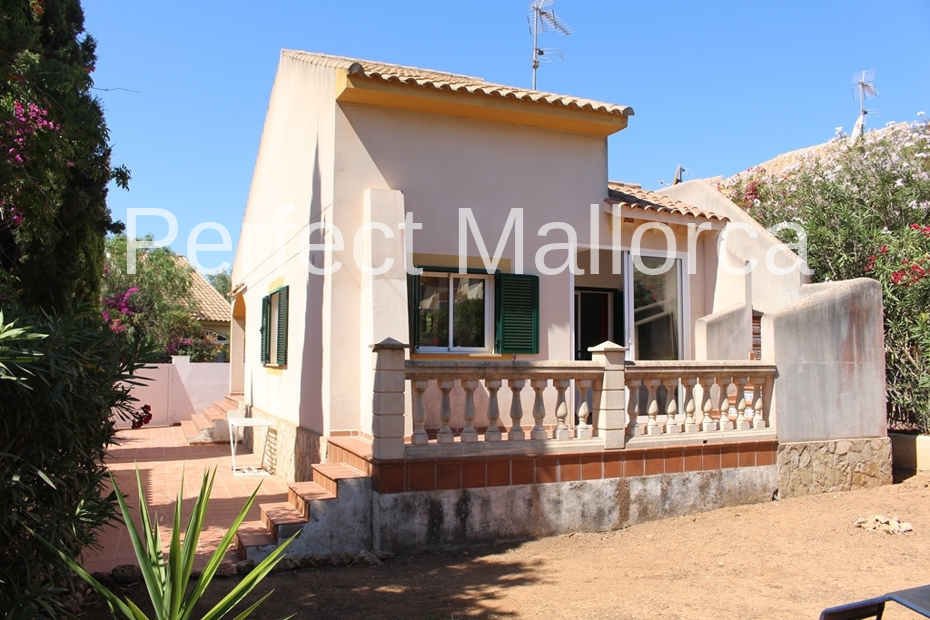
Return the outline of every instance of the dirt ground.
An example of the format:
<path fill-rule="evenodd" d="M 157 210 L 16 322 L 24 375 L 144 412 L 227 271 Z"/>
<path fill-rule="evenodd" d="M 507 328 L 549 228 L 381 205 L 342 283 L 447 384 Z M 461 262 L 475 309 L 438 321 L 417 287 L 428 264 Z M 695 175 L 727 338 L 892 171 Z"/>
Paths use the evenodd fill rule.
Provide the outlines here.
<path fill-rule="evenodd" d="M 359 618 L 437 620 L 468 618 L 698 619 L 707 618 L 817 618 L 822 608 L 883 594 L 889 591 L 930 583 L 930 476 L 912 476 L 895 485 L 876 489 L 800 498 L 720 510 L 631 527 L 616 532 L 576 534 L 526 542 L 393 558 L 380 566 L 327 567 L 271 575 L 259 585 L 251 601 L 274 587 L 275 593 L 252 617 L 260 620 L 289 616 L 314 619 Z M 913 532 L 891 535 L 856 528 L 855 520 L 878 514 L 913 523 Z M 208 600 L 215 603 L 237 580 L 215 579 Z M 886 620 L 922 617 L 890 602 L 885 613 Z M 144 587 L 136 586 L 120 591 L 138 603 L 147 599 Z M 89 606 L 83 620 L 100 620 L 111 617 L 100 607 Z"/>

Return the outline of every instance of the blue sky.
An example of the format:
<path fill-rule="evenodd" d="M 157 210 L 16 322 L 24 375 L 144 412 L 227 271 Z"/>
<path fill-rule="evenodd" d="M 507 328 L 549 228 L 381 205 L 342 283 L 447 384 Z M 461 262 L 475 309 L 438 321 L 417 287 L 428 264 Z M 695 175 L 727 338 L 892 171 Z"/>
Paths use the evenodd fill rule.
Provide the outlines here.
<path fill-rule="evenodd" d="M 642 2 L 558 0 L 553 8 L 576 32 L 570 36 L 542 35 L 540 46 L 562 48 L 566 58 L 540 68 L 538 89 L 633 106 L 636 113 L 627 129 L 609 139 L 609 177 L 654 188 L 671 181 L 678 164 L 686 168 L 685 179 L 730 175 L 784 152 L 829 140 L 838 125 L 850 130 L 859 111 L 851 93 L 852 74 L 874 68 L 880 96 L 868 104 L 882 112 L 869 126 L 915 119 L 918 111 L 930 111 L 930 4 L 925 0 L 849 1 L 665 1 Z M 243 2 L 84 0 L 86 30 L 98 40 L 97 88 L 99 96 L 105 104 L 115 162 L 127 165 L 134 175 L 128 192 L 112 188 L 109 203 L 115 218 L 126 221 L 126 208 L 165 208 L 176 214 L 180 229 L 172 247 L 183 255 L 190 231 L 200 222 L 217 221 L 229 230 L 235 248 L 280 50 L 289 48 L 369 59 L 477 76 L 493 82 L 529 87 L 532 43 L 526 19 L 529 0 L 394 2 L 353 1 Z M 164 236 L 167 229 L 162 219 L 140 218 L 138 232 Z M 231 260 L 235 251 L 201 253 L 204 268 Z M 207 230 L 199 238 L 200 243 L 220 243 L 220 234 Z"/>

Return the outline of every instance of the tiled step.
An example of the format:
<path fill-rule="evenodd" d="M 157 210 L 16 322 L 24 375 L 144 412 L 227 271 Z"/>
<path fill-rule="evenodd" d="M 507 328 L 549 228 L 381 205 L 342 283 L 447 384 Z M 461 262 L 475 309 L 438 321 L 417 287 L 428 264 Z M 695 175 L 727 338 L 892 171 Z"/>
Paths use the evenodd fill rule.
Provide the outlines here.
<path fill-rule="evenodd" d="M 196 428 L 200 430 L 213 430 L 213 422 L 202 414 L 195 414 L 191 416 L 191 421 Z"/>
<path fill-rule="evenodd" d="M 244 395 L 240 393 L 238 394 L 229 394 L 224 397 L 224 401 L 228 404 L 235 409 L 239 409 L 240 403 L 244 402 Z"/>
<path fill-rule="evenodd" d="M 320 485 L 314 482 L 298 482 L 294 483 L 289 483 L 288 500 L 289 504 L 292 505 L 305 520 L 309 520 L 310 516 L 310 508 L 312 500 L 324 500 L 336 498 L 336 495 L 329 492 Z"/>
<path fill-rule="evenodd" d="M 201 435 L 200 431 L 191 420 L 183 420 L 180 424 L 185 437 L 189 443 L 193 442 L 197 443 L 201 443 Z"/>
<path fill-rule="evenodd" d="M 261 519 L 271 536 L 279 543 L 299 531 L 308 520 L 290 502 L 279 502 L 275 503 L 260 504 Z"/>
<path fill-rule="evenodd" d="M 224 415 L 224 418 L 229 411 L 238 411 L 239 406 L 239 402 L 232 403 L 225 399 L 221 401 L 214 401 L 213 408 Z"/>
<path fill-rule="evenodd" d="M 218 422 L 225 422 L 227 418 L 225 411 L 214 408 L 203 408 L 202 411 L 202 415 L 213 423 Z"/>
<path fill-rule="evenodd" d="M 319 485 L 326 491 L 334 495 L 338 495 L 338 484 L 340 480 L 367 477 L 367 475 L 351 466 L 340 463 L 325 463 L 323 464 L 313 464 L 313 482 Z"/>
<path fill-rule="evenodd" d="M 265 556 L 276 548 L 278 544 L 277 539 L 270 533 L 265 525 L 262 521 L 250 521 L 242 523 L 237 531 L 235 538 L 235 549 L 240 559 L 244 560 L 249 558 L 250 556 L 261 555 Z"/>

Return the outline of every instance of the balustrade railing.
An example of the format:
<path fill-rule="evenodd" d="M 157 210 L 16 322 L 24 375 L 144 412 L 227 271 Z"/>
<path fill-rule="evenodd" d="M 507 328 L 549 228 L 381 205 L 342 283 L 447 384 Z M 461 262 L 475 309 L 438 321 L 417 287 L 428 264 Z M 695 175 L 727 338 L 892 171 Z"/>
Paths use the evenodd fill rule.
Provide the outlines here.
<path fill-rule="evenodd" d="M 591 391 L 598 390 L 605 368 L 596 362 L 528 362 L 440 361 L 405 361 L 405 377 L 413 391 L 413 431 L 410 442 L 415 446 L 434 442 L 439 444 L 507 441 L 589 439 L 593 436 L 588 420 L 589 415 L 588 400 L 595 398 Z M 451 393 L 457 386 L 465 393 L 462 414 L 463 425 L 459 430 L 452 427 L 453 412 Z M 579 396 L 580 405 L 577 416 L 569 416 L 567 392 L 573 385 Z M 528 386 L 532 391 L 532 424 L 524 420 L 523 393 Z M 480 417 L 476 407 L 475 392 L 483 386 L 487 401 Z M 504 397 L 509 426 L 501 420 L 500 390 L 506 386 L 509 393 L 509 405 L 506 391 Z M 438 409 L 438 428 L 428 428 L 430 406 Z M 556 391 L 554 406 L 547 407 L 546 389 L 551 387 Z M 434 385 L 440 392 L 439 398 L 429 398 L 428 389 Z M 486 425 L 479 429 L 475 421 L 480 418 Z"/>
<path fill-rule="evenodd" d="M 629 393 L 627 436 L 648 436 L 764 429 L 770 426 L 770 395 L 776 372 L 774 365 L 764 361 L 656 361 L 626 363 L 625 382 Z"/>
<path fill-rule="evenodd" d="M 372 420 L 373 456 L 377 459 L 427 458 L 455 443 L 455 453 L 469 454 L 623 448 L 630 438 L 682 439 L 691 434 L 697 439 L 722 431 L 751 431 L 771 428 L 771 395 L 777 368 L 765 361 L 678 361 L 624 362 L 625 349 L 609 342 L 590 349 L 593 361 L 547 361 L 405 360 L 405 345 L 389 339 L 375 345 Z M 412 420 L 407 420 L 407 385 L 412 396 Z"/>

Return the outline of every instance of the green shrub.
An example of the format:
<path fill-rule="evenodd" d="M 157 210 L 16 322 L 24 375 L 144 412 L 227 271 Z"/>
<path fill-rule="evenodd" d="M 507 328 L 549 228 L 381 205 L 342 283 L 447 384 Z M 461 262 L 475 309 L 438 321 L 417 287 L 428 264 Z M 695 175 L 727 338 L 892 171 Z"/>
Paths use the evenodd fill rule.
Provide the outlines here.
<path fill-rule="evenodd" d="M 761 168 L 751 169 L 719 188 L 768 228 L 781 222 L 799 222 L 806 231 L 809 263 L 814 283 L 869 276 L 878 280 L 883 287 L 888 424 L 930 433 L 930 277 L 930 173 L 930 122 L 923 119 L 912 124 L 903 123 L 868 132 L 852 145 L 842 136 L 820 149 L 809 150 L 797 163 L 776 175 Z M 785 241 L 795 241 L 793 232 L 787 229 L 778 235 Z"/>
<path fill-rule="evenodd" d="M 60 558 L 40 544 L 29 532 L 34 531 L 70 557 L 76 557 L 83 548 L 96 544 L 97 530 L 117 517 L 115 495 L 107 489 L 103 455 L 115 437 L 114 415 L 124 418 L 140 416 L 129 393 L 130 385 L 138 382 L 137 374 L 147 357 L 123 338 L 107 329 L 96 310 L 89 310 L 65 317 L 47 314 L 21 314 L 15 310 L 6 316 L 17 315 L 17 326 L 29 326 L 33 334 L 45 334 L 43 339 L 3 341 L 15 354 L 4 363 L 10 374 L 19 380 L 0 380 L 0 551 L 0 608 L 7 618 L 40 618 L 61 616 L 56 607 L 59 590 L 69 585 L 70 572 Z"/>

